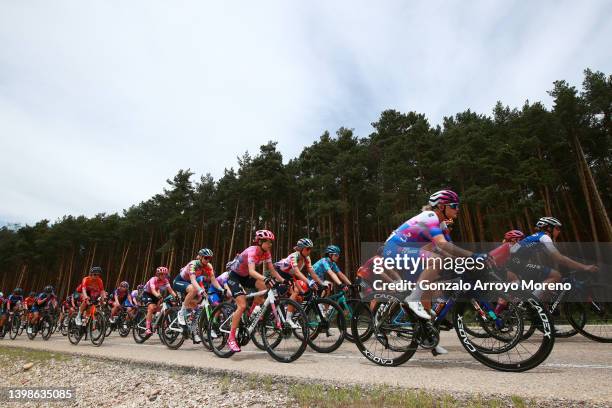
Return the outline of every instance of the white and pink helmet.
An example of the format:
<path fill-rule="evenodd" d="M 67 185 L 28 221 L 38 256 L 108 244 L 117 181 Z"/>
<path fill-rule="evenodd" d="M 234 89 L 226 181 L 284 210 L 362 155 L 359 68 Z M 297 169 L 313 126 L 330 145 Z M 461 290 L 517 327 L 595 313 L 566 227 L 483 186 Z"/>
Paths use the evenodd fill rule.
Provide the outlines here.
<path fill-rule="evenodd" d="M 432 194 L 429 198 L 429 204 L 434 207 L 440 204 L 459 204 L 459 199 L 458 194 L 451 190 L 441 190 Z"/>
<path fill-rule="evenodd" d="M 273 241 L 275 240 L 275 236 L 271 231 L 267 230 L 257 230 L 255 233 L 255 241 L 264 240 L 269 240 Z"/>

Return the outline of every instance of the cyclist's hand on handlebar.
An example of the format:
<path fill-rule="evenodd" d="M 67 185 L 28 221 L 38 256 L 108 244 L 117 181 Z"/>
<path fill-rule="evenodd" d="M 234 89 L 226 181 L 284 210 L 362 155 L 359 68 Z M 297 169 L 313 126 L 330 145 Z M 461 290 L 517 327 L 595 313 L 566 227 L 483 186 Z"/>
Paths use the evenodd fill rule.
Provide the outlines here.
<path fill-rule="evenodd" d="M 599 271 L 599 267 L 596 265 L 587 265 L 585 269 L 586 272 L 595 273 Z"/>
<path fill-rule="evenodd" d="M 273 278 L 269 277 L 266 277 L 264 281 L 266 286 L 269 288 L 272 288 L 275 284 L 275 280 Z"/>

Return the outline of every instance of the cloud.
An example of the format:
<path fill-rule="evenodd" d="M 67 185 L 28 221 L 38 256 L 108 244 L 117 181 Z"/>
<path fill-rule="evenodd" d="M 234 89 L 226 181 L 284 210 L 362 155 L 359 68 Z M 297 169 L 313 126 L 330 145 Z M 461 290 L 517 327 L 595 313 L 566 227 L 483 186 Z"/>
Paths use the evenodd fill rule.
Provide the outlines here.
<path fill-rule="evenodd" d="M 367 135 L 382 109 L 424 112 L 435 125 L 444 117 L 469 108 L 487 114 L 498 99 L 512 106 L 520 106 L 525 99 L 551 101 L 546 93 L 555 79 L 566 79 L 579 86 L 585 66 L 610 73 L 612 62 L 610 47 L 612 6 L 608 1 L 583 4 L 549 2 L 530 4 L 519 2 L 444 3 L 391 1 L 378 3 L 355 1 L 292 3 L 278 1 L 207 4 L 199 2 L 164 3 L 160 2 L 37 3 L 5 2 L 0 8 L 0 186 L 0 220 L 29 223 L 44 218 L 118 211 L 158 193 L 178 169 L 190 168 L 199 175 L 209 172 L 218 178 L 246 149 L 253 153 L 268 140 L 277 140 L 286 159 L 294 157 L 326 129 L 333 131 L 341 126 L 354 127 L 359 135 Z"/>

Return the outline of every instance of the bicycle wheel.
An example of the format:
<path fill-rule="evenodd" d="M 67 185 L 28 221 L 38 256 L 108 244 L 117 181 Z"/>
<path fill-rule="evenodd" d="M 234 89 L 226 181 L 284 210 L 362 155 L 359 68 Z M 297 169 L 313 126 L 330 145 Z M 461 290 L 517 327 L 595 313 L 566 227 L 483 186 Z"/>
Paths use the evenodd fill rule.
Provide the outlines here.
<path fill-rule="evenodd" d="M 308 341 L 308 345 L 317 352 L 322 353 L 330 353 L 338 349 L 344 340 L 344 336 L 346 331 L 346 326 L 342 309 L 337 303 L 327 299 L 317 299 L 307 304 L 304 312 L 307 320 L 309 334 Z"/>
<path fill-rule="evenodd" d="M 184 342 L 185 338 L 183 334 L 183 329 L 178 322 L 178 310 L 174 308 L 170 308 L 165 310 L 161 318 L 161 321 L 158 330 L 162 338 L 164 344 L 169 348 L 175 350 L 181 347 Z"/>
<path fill-rule="evenodd" d="M 589 303 L 574 303 L 572 307 L 568 302 L 564 306 L 564 310 L 572 327 L 586 337 L 597 342 L 608 343 L 612 343 L 612 303 L 593 300 Z M 580 319 L 584 316 L 584 321 Z"/>
<path fill-rule="evenodd" d="M 516 334 L 520 339 L 513 348 L 496 353 L 484 352 L 475 346 L 479 344 L 477 339 L 466 332 L 465 327 L 470 321 L 465 319 L 465 311 L 473 306 L 469 303 L 457 303 L 453 312 L 453 322 L 458 336 L 462 345 L 475 359 L 488 367 L 501 371 L 516 372 L 526 371 L 538 366 L 548 357 L 554 346 L 554 325 L 549 313 L 539 299 L 529 294 L 520 299 L 508 300 L 516 305 L 520 319 L 530 318 L 537 329 L 527 340 L 523 335 L 523 329 L 519 326 L 514 328 Z"/>
<path fill-rule="evenodd" d="M 212 311 L 209 320 L 207 333 L 208 341 L 212 348 L 212 350 L 218 357 L 225 358 L 232 356 L 235 353 L 229 349 L 227 343 L 230 333 L 232 321 L 232 316 L 236 308 L 232 303 L 224 302 L 215 307 Z M 218 334 L 213 338 L 212 333 Z"/>
<path fill-rule="evenodd" d="M 198 318 L 198 329 L 200 337 L 202 340 L 202 344 L 207 350 L 211 351 L 212 347 L 208 339 L 209 322 L 208 317 L 209 309 L 207 307 L 200 310 Z M 212 334 L 213 339 L 219 335 L 216 332 Z"/>
<path fill-rule="evenodd" d="M 346 329 L 344 335 L 345 339 L 350 342 L 355 343 L 355 339 L 352 332 L 350 323 L 355 310 L 359 308 L 363 305 L 369 308 L 369 304 L 364 303 L 361 299 L 349 299 L 347 303 L 346 302 L 347 308 L 340 304 L 340 305 L 343 310 L 343 315 L 346 325 Z M 368 337 L 372 335 L 372 330 L 365 330 L 359 333 L 362 341 L 367 341 Z"/>
<path fill-rule="evenodd" d="M 145 342 L 151 335 L 146 335 L 146 309 L 142 310 L 141 308 L 134 319 L 134 325 L 132 331 L 133 338 L 136 343 L 141 344 Z"/>
<path fill-rule="evenodd" d="M 472 341 L 472 344 L 477 351 L 487 354 L 498 354 L 506 352 L 515 347 L 519 341 L 523 340 L 524 326 L 524 320 L 522 312 L 514 303 L 508 303 L 504 309 L 497 314 L 495 319 L 491 318 L 491 311 L 485 307 L 485 303 L 477 302 L 478 308 L 470 302 L 462 309 L 463 329 Z M 485 316 L 480 315 L 484 310 Z"/>
<path fill-rule="evenodd" d="M 351 334 L 359 351 L 369 360 L 381 366 L 397 366 L 406 362 L 413 356 L 418 347 L 417 330 L 418 322 L 414 316 L 402 312 L 402 305 L 395 299 L 384 300 L 380 299 L 373 312 L 366 303 L 355 304 L 351 321 Z"/>
<path fill-rule="evenodd" d="M 37 334 L 37 325 L 32 325 L 29 321 L 27 322 L 26 333 L 29 340 L 34 340 Z"/>
<path fill-rule="evenodd" d="M 122 314 L 118 323 L 116 324 L 118 325 L 117 329 L 120 336 L 120 337 L 124 338 L 128 336 L 130 332 L 131 328 L 131 320 L 128 320 L 128 316 L 126 314 Z"/>
<path fill-rule="evenodd" d="M 88 333 L 92 344 L 97 347 L 101 346 L 106 336 L 106 329 L 107 319 L 101 312 L 96 310 L 94 314 L 90 319 L 88 323 Z"/>
<path fill-rule="evenodd" d="M 40 331 L 42 339 L 46 341 L 50 338 L 53 332 L 53 328 L 54 326 L 52 321 L 50 317 L 48 316 L 44 316 L 41 321 L 40 324 Z"/>
<path fill-rule="evenodd" d="M 300 304 L 290 299 L 278 299 L 276 306 L 276 314 L 271 307 L 268 307 L 264 314 L 263 323 L 261 326 L 261 333 L 266 350 L 275 360 L 285 363 L 293 362 L 301 356 L 306 349 L 308 337 L 308 323 L 303 310 Z M 288 318 L 289 308 L 293 309 L 293 314 L 291 318 L 292 323 L 291 325 Z M 299 332 L 301 339 L 293 333 L 295 331 Z"/>
<path fill-rule="evenodd" d="M 19 329 L 21 325 L 21 321 L 19 316 L 16 312 L 12 317 L 10 324 L 10 329 L 9 336 L 11 340 L 15 340 L 19 333 Z"/>
<path fill-rule="evenodd" d="M 68 325 L 67 335 L 69 340 L 71 344 L 76 345 L 79 343 L 83 335 L 84 331 L 81 326 L 77 325 L 74 320 L 74 318 L 70 318 Z"/>

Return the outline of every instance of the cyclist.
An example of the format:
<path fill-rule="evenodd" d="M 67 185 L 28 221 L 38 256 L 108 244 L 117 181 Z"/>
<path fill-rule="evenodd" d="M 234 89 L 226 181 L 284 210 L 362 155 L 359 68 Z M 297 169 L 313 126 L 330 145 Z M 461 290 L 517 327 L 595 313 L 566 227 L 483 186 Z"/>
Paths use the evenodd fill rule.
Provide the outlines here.
<path fill-rule="evenodd" d="M 208 288 L 208 294 L 209 300 L 212 306 L 216 306 L 221 303 L 224 297 L 231 298 L 231 291 L 228 286 L 227 282 L 229 278 L 230 272 L 226 271 L 215 278 L 223 290 L 220 290 L 211 285 Z M 201 277 L 198 280 L 201 287 L 204 287 Z"/>
<path fill-rule="evenodd" d="M 398 255 L 416 259 L 440 258 L 439 254 L 434 251 L 453 257 L 469 257 L 487 259 L 487 255 L 473 253 L 462 249 L 452 244 L 446 223 L 450 220 L 456 219 L 459 209 L 459 197 L 453 190 L 441 190 L 434 193 L 429 197 L 428 205 L 424 206 L 421 213 L 409 219 L 392 232 L 385 243 L 384 252 L 384 257 L 394 259 Z M 428 311 L 431 307 L 431 299 L 421 299 L 423 292 L 418 282 L 425 280 L 434 281 L 440 274 L 435 261 L 432 267 L 423 267 L 423 262 L 419 262 L 415 270 L 404 270 L 403 277 L 408 280 L 417 281 L 417 287 L 404 299 L 408 306 L 419 318 L 430 320 L 433 312 Z M 448 353 L 445 349 L 439 345 L 431 352 L 435 355 Z"/>
<path fill-rule="evenodd" d="M 147 308 L 146 325 L 146 329 L 145 333 L 147 336 L 152 334 L 151 323 L 153 316 L 158 310 L 159 303 L 162 299 L 161 291 L 165 290 L 169 291 L 172 296 L 177 297 L 176 293 L 172 288 L 168 279 L 169 271 L 166 267 L 161 266 L 156 269 L 155 276 L 150 279 L 145 285 L 141 301 Z"/>
<path fill-rule="evenodd" d="M 186 325 L 185 318 L 188 314 L 188 310 L 190 310 L 197 306 L 203 295 L 206 294 L 206 287 L 211 285 L 220 291 L 224 291 L 222 287 L 217 281 L 215 277 L 214 270 L 210 262 L 213 256 L 213 251 L 207 248 L 202 248 L 198 253 L 196 259 L 191 261 L 181 269 L 180 273 L 176 277 L 173 282 L 173 287 L 175 291 L 185 295 L 180 312 L 178 314 L 178 322 L 182 325 Z M 200 341 L 198 334 L 193 337 L 196 342 Z M 203 286 L 198 282 L 199 278 Z"/>
<path fill-rule="evenodd" d="M 351 284 L 350 280 L 346 276 L 340 269 L 337 264 L 341 253 L 341 251 L 339 247 L 335 245 L 330 245 L 325 249 L 323 257 L 315 263 L 313 267 L 314 271 L 320 280 L 324 282 L 326 286 L 332 282 L 338 286 L 342 290 L 346 290 L 347 286 Z M 326 276 L 330 278 L 329 280 L 325 280 Z"/>
<path fill-rule="evenodd" d="M 32 334 L 32 327 L 38 323 L 40 316 L 40 310 L 47 309 L 51 305 L 57 304 L 52 286 L 49 285 L 44 288 L 43 292 L 37 295 L 35 301 L 31 307 L 31 315 L 29 320 L 30 324 L 27 330 L 28 333 Z"/>
<path fill-rule="evenodd" d="M 254 245 L 250 246 L 241 253 L 232 261 L 228 265 L 230 273 L 227 283 L 236 302 L 236 310 L 233 315 L 231 331 L 228 340 L 228 347 L 235 352 L 240 352 L 241 350 L 235 338 L 236 332 L 242 315 L 246 309 L 246 294 L 245 289 L 256 289 L 260 291 L 272 286 L 275 279 L 281 283 L 283 280 L 276 271 L 272 262 L 271 253 L 272 246 L 275 239 L 274 234 L 268 230 L 259 230 L 255 232 Z M 262 264 L 271 273 L 274 278 L 270 277 L 267 278 L 256 270 L 256 267 Z M 254 303 L 260 304 L 263 300 L 259 297 L 254 299 Z"/>
<path fill-rule="evenodd" d="M 8 299 L 5 299 L 4 295 L 0 290 L 0 338 L 4 337 L 4 332 L 5 334 L 4 327 L 6 322 L 8 311 L 7 302 L 8 304 Z"/>
<path fill-rule="evenodd" d="M 18 287 L 16 288 L 15 288 L 12 294 L 8 296 L 7 301 L 7 309 L 10 316 L 17 308 L 21 306 L 24 300 L 23 296 L 23 292 L 22 288 Z"/>
<path fill-rule="evenodd" d="M 596 265 L 588 265 L 575 261 L 559 252 L 554 243 L 560 234 L 562 225 L 560 221 L 553 217 L 541 217 L 536 224 L 536 232 L 524 238 L 511 248 L 511 255 L 508 268 L 517 275 L 527 279 L 530 279 L 545 283 L 554 283 L 561 282 L 562 278 L 561 273 L 557 270 L 547 266 L 541 266 L 546 260 L 542 258 L 547 258 L 554 264 L 559 264 L 578 271 L 593 272 L 597 272 L 598 268 Z M 542 290 L 536 290 L 533 294 L 541 299 L 544 294 Z"/>
<path fill-rule="evenodd" d="M 102 279 L 101 280 L 102 268 L 97 266 L 91 268 L 89 272 L 89 276 L 84 277 L 82 281 L 78 286 L 76 290 L 79 299 L 74 299 L 80 301 L 78 312 L 75 318 L 75 323 L 80 326 L 82 325 L 82 315 L 88 306 L 90 298 L 96 298 L 100 297 L 104 299 L 106 296 Z"/>
<path fill-rule="evenodd" d="M 292 287 L 291 299 L 298 301 L 299 294 L 304 292 L 313 287 L 319 286 L 323 287 L 324 283 L 316 274 L 311 263 L 310 254 L 314 245 L 310 239 L 306 238 L 302 238 L 297 241 L 294 251 L 288 257 L 277 262 L 274 265 L 277 272 L 285 281 L 291 283 Z M 307 279 L 305 275 L 301 272 L 304 267 L 307 269 L 311 279 Z M 304 286 L 301 282 L 305 284 Z"/>
<path fill-rule="evenodd" d="M 118 287 L 114 290 L 112 295 L 114 302 L 111 311 L 110 323 L 115 323 L 116 317 L 119 313 L 122 308 L 130 309 L 133 305 L 133 300 L 129 288 L 129 283 L 123 280 Z"/>

